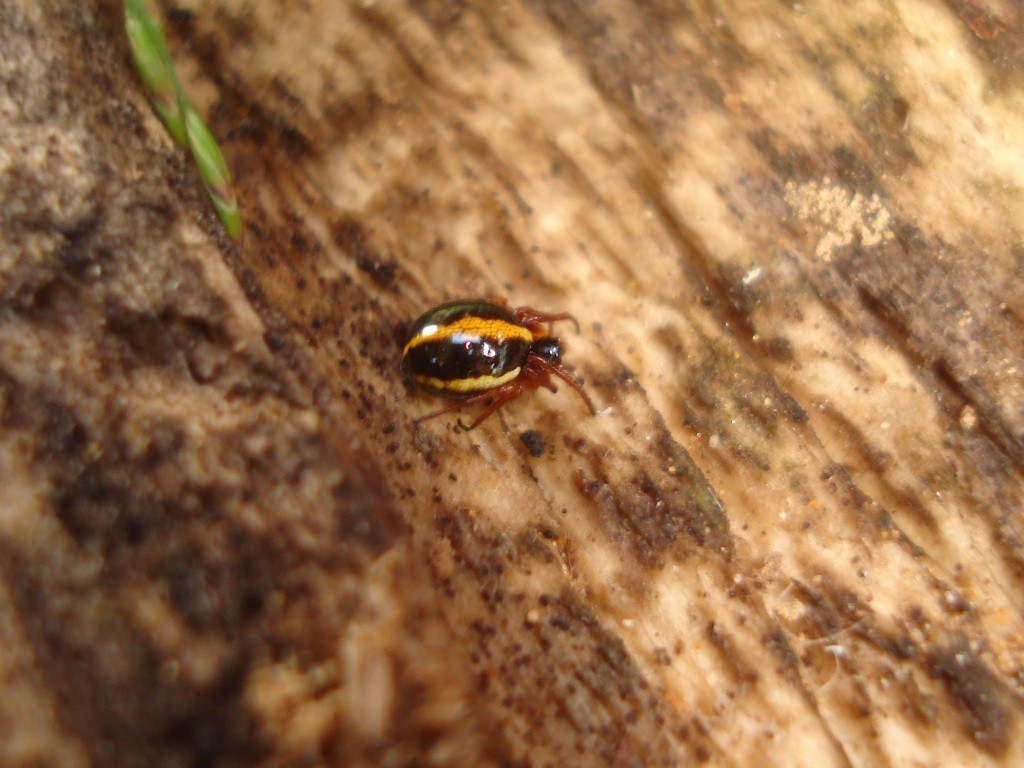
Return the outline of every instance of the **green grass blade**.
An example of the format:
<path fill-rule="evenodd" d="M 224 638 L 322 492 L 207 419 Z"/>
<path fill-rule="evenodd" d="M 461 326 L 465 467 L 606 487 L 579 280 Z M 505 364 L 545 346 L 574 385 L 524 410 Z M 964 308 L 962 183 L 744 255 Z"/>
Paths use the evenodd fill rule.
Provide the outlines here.
<path fill-rule="evenodd" d="M 165 40 L 157 6 L 152 0 L 125 0 L 125 30 L 135 65 L 150 95 L 150 99 L 155 111 L 174 140 L 190 148 L 209 196 L 230 236 L 238 237 L 242 229 L 241 219 L 229 169 L 214 137 L 188 100 L 177 77 Z"/>
<path fill-rule="evenodd" d="M 241 230 L 241 220 L 229 170 L 215 138 L 200 117 L 190 105 L 185 107 L 185 125 L 187 139 L 210 198 L 218 212 L 225 227 L 232 237 L 237 237 Z"/>
<path fill-rule="evenodd" d="M 157 114 L 175 141 L 182 144 L 186 142 L 184 122 L 180 97 L 180 86 L 168 58 L 161 28 L 142 10 L 138 0 L 125 0 L 125 28 L 135 66 L 150 93 L 150 100 Z"/>

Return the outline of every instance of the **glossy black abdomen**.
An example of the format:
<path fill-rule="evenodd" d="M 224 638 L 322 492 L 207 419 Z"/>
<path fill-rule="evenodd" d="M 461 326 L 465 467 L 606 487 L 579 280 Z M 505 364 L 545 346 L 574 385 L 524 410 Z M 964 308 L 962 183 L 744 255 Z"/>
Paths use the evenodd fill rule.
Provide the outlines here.
<path fill-rule="evenodd" d="M 513 312 L 506 307 L 489 302 L 476 300 L 451 302 L 437 307 L 420 317 L 412 326 L 403 353 L 403 369 L 405 374 L 421 385 L 457 396 L 496 387 L 517 376 L 529 354 L 533 338 L 529 330 L 519 323 Z"/>

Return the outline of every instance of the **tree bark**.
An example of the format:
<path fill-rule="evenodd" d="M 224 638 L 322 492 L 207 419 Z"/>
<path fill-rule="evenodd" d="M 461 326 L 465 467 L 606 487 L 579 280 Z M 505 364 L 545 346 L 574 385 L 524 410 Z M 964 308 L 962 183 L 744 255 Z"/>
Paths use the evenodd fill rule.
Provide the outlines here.
<path fill-rule="evenodd" d="M 162 7 L 182 83 L 219 138 L 235 177 L 247 231 L 238 243 L 223 236 L 187 157 L 162 131 L 129 64 L 120 3 L 0 0 L 0 764 L 20 766 L 1019 766 L 1024 752 L 1024 14 L 1010 1 L 807 4 L 644 1 L 465 2 L 192 0 Z M 524 395 L 468 434 L 454 429 L 455 416 L 413 423 L 440 403 L 401 380 L 401 336 L 417 314 L 449 297 L 499 296 L 544 310 L 572 312 L 581 328 L 558 324 L 567 359 L 600 410 L 592 417 L 568 387 Z"/>

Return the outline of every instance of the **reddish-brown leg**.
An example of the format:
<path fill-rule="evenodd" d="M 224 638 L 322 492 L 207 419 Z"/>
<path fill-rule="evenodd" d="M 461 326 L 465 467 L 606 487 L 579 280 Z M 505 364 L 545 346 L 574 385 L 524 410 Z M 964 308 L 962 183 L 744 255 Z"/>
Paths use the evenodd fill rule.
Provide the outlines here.
<path fill-rule="evenodd" d="M 529 328 L 532 333 L 537 334 L 544 334 L 544 323 L 552 323 L 558 321 L 566 320 L 571 321 L 574 325 L 576 332 L 579 333 L 580 329 L 579 323 L 574 316 L 567 312 L 559 313 L 547 313 L 541 312 L 530 307 L 519 307 L 514 310 L 515 317 L 518 321 Z"/>
<path fill-rule="evenodd" d="M 581 385 L 568 370 L 558 364 L 545 359 L 537 355 L 530 355 L 520 375 L 515 381 L 523 380 L 524 385 L 532 384 L 533 387 L 544 386 L 552 391 L 557 391 L 550 379 L 551 374 L 556 376 L 574 389 L 585 402 L 593 415 L 597 413 L 596 409 L 592 401 Z"/>
<path fill-rule="evenodd" d="M 464 431 L 470 431 L 476 427 L 492 414 L 504 405 L 520 396 L 529 383 L 520 382 L 518 378 L 492 391 L 494 400 L 468 427 L 462 423 L 461 417 L 456 425 Z"/>
<path fill-rule="evenodd" d="M 466 398 L 457 400 L 446 406 L 445 407 L 414 419 L 413 424 L 417 424 L 424 421 L 461 409 L 472 404 L 494 398 L 497 390 L 488 390 Z"/>
<path fill-rule="evenodd" d="M 497 388 L 479 393 L 457 401 L 443 408 L 413 420 L 414 424 L 454 411 L 479 402 L 491 401 L 483 413 L 474 420 L 469 427 L 465 427 L 459 419 L 460 426 L 467 431 L 476 427 L 485 419 L 505 404 L 519 396 L 530 384 L 526 382 L 521 382 L 518 378 Z M 536 383 L 531 385 L 536 388 Z"/>

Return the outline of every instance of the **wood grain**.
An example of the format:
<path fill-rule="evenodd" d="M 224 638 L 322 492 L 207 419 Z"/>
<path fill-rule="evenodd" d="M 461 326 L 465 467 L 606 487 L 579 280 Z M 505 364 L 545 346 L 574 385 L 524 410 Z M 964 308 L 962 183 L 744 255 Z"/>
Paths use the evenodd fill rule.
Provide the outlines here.
<path fill-rule="evenodd" d="M 1024 751 L 1024 195 L 1024 14 L 1010 1 L 807 4 L 702 2 L 396 2 L 188 0 L 163 7 L 184 87 L 209 121 L 235 173 L 247 232 L 237 244 L 222 236 L 186 158 L 162 133 L 129 66 L 118 3 L 0 0 L 0 640 L 0 756 L 12 765 L 859 766 L 1018 766 Z M 527 394 L 467 435 L 449 417 L 412 425 L 438 403 L 400 380 L 400 340 L 408 322 L 447 298 L 495 295 L 580 319 L 562 331 L 567 357 L 601 411 L 592 418 L 572 392 Z"/>

